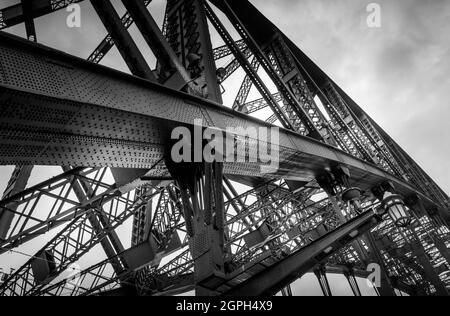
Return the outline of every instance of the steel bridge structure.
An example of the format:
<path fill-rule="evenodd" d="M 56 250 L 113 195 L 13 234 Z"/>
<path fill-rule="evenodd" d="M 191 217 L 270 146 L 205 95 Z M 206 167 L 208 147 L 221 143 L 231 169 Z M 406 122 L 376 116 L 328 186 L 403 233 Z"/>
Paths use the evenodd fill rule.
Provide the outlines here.
<path fill-rule="evenodd" d="M 373 264 L 380 268 L 380 281 L 373 285 L 380 296 L 394 296 L 401 292 L 411 295 L 448 295 L 450 286 L 450 198 L 379 125 L 287 37 L 247 0 L 167 0 L 163 26 L 158 25 L 149 9 L 152 0 L 120 0 L 126 12 L 122 17 L 110 1 L 90 0 L 89 7 L 98 15 L 108 34 L 89 57 L 82 59 L 40 44 L 34 21 L 82 0 L 20 0 L 17 4 L 0 9 L 0 29 L 5 30 L 21 23 L 25 24 L 27 39 L 0 31 L 0 165 L 15 167 L 0 203 L 0 254 L 8 253 L 53 232 L 51 239 L 24 264 L 2 278 L 0 292 L 2 296 L 103 295 L 132 295 L 153 296 L 181 294 L 194 290 L 197 295 L 217 296 L 292 295 L 291 284 L 310 271 L 315 274 L 325 295 L 333 295 L 326 275 L 333 273 L 345 275 L 355 296 L 362 295 L 356 279 L 370 275 Z M 259 140 L 245 132 L 279 126 L 279 141 L 270 136 L 264 146 L 278 148 L 279 168 L 272 168 L 262 161 L 229 162 L 220 160 L 176 163 L 171 157 L 172 131 L 180 126 L 195 133 L 195 119 L 201 120 L 200 132 L 212 127 L 217 133 L 230 136 L 229 127 L 237 128 L 232 136 L 233 144 L 245 142 L 244 159 L 261 147 Z M 410 218 L 405 226 L 397 224 L 383 201 L 386 192 L 401 196 Z M 65 278 L 69 268 L 98 246 L 103 249 L 106 259 Z M 28 185 L 34 166 L 60 166 L 60 174 L 36 185 Z M 126 74 L 99 64 L 113 47 L 117 49 L 132 74 Z M 157 61 L 152 68 L 128 30 L 132 24 L 136 26 Z M 240 88 L 232 105 L 223 101 L 224 88 L 236 81 L 240 71 Z M 131 248 L 125 246 L 116 229 L 132 220 Z M 260 99 L 249 100 L 252 88 L 259 92 Z M 346 198 L 349 192 L 360 192 L 356 200 Z"/>

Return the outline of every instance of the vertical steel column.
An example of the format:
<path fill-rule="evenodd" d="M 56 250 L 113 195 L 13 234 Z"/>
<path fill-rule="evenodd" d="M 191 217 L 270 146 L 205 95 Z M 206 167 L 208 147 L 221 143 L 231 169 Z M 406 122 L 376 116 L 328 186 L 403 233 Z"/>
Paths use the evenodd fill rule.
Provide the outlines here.
<path fill-rule="evenodd" d="M 223 163 L 213 163 L 189 164 L 182 166 L 168 162 L 168 167 L 172 174 L 179 184 L 184 208 L 187 231 L 190 236 L 190 247 L 194 261 L 195 278 L 197 295 L 215 295 L 211 289 L 216 288 L 215 284 L 224 278 L 225 271 L 224 252 L 224 223 L 225 219 L 223 195 Z M 202 0 L 169 0 L 166 14 L 167 28 L 167 39 L 171 47 L 184 67 L 190 72 L 191 81 L 197 85 L 203 92 L 204 97 L 222 104 L 222 98 L 215 64 L 212 44 L 208 27 L 205 9 Z"/>
<path fill-rule="evenodd" d="M 133 40 L 131 36 L 123 25 L 118 15 L 110 1 L 98 0 L 91 0 L 91 3 L 101 20 L 106 29 L 114 41 L 120 53 L 130 70 L 132 74 L 149 80 L 156 81 L 156 78 Z"/>
<path fill-rule="evenodd" d="M 216 295 L 215 290 L 217 285 L 223 282 L 225 278 L 224 222 L 225 220 L 223 194 L 223 164 L 219 163 L 207 163 L 184 165 L 177 165 L 171 162 L 167 162 L 168 167 L 172 175 L 176 180 L 180 188 L 183 204 L 184 212 L 184 216 L 188 233 L 190 237 L 189 244 L 194 262 L 194 269 L 196 288 L 196 294 L 200 296 L 205 296 Z"/>
<path fill-rule="evenodd" d="M 34 0 L 21 0 L 23 15 L 25 23 L 25 27 L 28 40 L 35 42 L 37 42 L 37 37 L 36 32 L 33 15 L 33 11 L 32 2 Z"/>
<path fill-rule="evenodd" d="M 197 295 L 209 295 L 213 294 L 208 287 L 215 288 L 214 283 L 222 278 L 225 272 L 224 251 L 224 222 L 225 220 L 223 194 L 223 172 L 223 165 L 218 163 L 213 164 L 205 164 L 205 175 L 203 191 L 204 199 L 204 223 L 207 225 L 205 229 L 200 217 L 196 224 L 196 235 L 193 240 L 193 248 L 197 247 L 204 237 L 202 236 L 203 232 L 209 235 L 210 244 L 209 254 L 196 262 L 196 274 L 198 278 L 197 287 Z"/>
<path fill-rule="evenodd" d="M 350 286 L 355 297 L 356 296 L 362 296 L 361 293 L 359 286 L 356 279 L 352 268 L 349 268 L 344 274 L 349 283 Z"/>
<path fill-rule="evenodd" d="M 208 98 L 222 104 L 222 96 L 220 88 L 218 81 L 217 71 L 214 59 L 213 49 L 211 40 L 206 13 L 203 4 L 204 0 L 193 0 L 195 4 L 195 13 L 197 16 L 197 22 L 199 25 L 199 40 L 201 44 L 202 48 L 202 55 L 203 61 L 205 65 L 205 74 L 206 82 L 208 89 Z"/>
<path fill-rule="evenodd" d="M 33 166 L 16 166 L 9 181 L 2 198 L 3 199 L 10 197 L 26 189 L 26 187 L 33 168 Z M 11 225 L 14 218 L 14 213 L 17 209 L 17 205 L 11 203 L 6 206 L 6 208 L 0 209 L 0 240 L 5 240 Z"/>
<path fill-rule="evenodd" d="M 177 55 L 185 69 L 189 70 L 191 79 L 203 92 L 203 97 L 207 98 L 216 102 L 222 103 L 222 97 L 218 79 L 211 40 L 205 12 L 202 0 L 169 0 L 167 14 L 167 32 L 166 37 L 173 50 Z"/>
<path fill-rule="evenodd" d="M 318 280 L 320 286 L 325 297 L 326 296 L 333 296 L 326 273 L 326 271 L 324 267 L 323 266 L 319 266 L 314 270 L 314 274 L 315 274 Z"/>

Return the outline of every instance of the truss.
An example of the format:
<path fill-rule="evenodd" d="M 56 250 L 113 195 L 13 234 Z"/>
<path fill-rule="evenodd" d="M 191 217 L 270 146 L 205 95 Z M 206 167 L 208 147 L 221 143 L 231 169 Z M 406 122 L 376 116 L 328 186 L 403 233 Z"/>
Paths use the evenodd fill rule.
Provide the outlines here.
<path fill-rule="evenodd" d="M 325 295 L 332 295 L 326 273 L 342 273 L 347 279 L 354 295 L 362 295 L 355 277 L 366 277 L 368 264 L 376 263 L 381 267 L 382 281 L 376 290 L 379 295 L 395 295 L 397 290 L 413 295 L 447 295 L 450 282 L 449 196 L 349 96 L 274 25 L 246 0 L 168 0 L 163 25 L 159 27 L 151 15 L 151 0 L 136 1 L 121 0 L 127 12 L 120 18 L 110 1 L 90 0 L 91 4 L 108 33 L 86 61 L 5 33 L 0 32 L 0 164 L 16 166 L 0 203 L 0 255 L 4 256 L 53 232 L 53 236 L 19 268 L 1 277 L 0 296 L 107 295 L 114 292 L 126 295 L 175 295 L 194 290 L 200 295 L 292 295 L 290 284 L 306 273 L 314 272 Z M 268 173 L 263 162 L 223 162 L 174 164 L 167 155 L 171 143 L 168 136 L 174 127 L 183 126 L 193 129 L 195 118 L 201 118 L 205 127 L 213 127 L 225 133 L 227 127 L 262 128 L 280 125 L 280 168 Z M 33 21 L 80 1 L 30 1 L 0 9 L 0 31 L 25 22 L 28 39 L 39 40 Z M 388 180 L 403 197 L 414 219 L 409 228 L 396 227 L 389 216 L 380 212 L 380 198 L 373 192 Z M 115 45 L 133 75 L 129 75 L 98 65 Z M 156 69 L 151 69 L 128 30 L 134 23 L 157 59 Z M 31 173 L 40 165 L 63 167 L 59 175 L 33 186 L 28 185 Z M 100 246 L 107 258 L 68 276 L 70 268 L 93 253 Z M 342 193 L 353 186 L 363 190 L 360 208 L 354 208 L 343 200 Z M 224 91 L 239 78 L 237 95 L 230 105 L 223 101 Z M 126 248 L 117 229 L 131 221 L 132 226 Z M 248 139 L 248 152 L 257 150 L 258 142 L 247 135 L 236 135 Z M 260 98 L 249 101 L 252 88 L 260 94 Z M 339 170 L 349 170 L 344 178 Z M 212 42 L 223 43 L 214 49 Z M 263 77 L 269 78 L 273 90 Z"/>

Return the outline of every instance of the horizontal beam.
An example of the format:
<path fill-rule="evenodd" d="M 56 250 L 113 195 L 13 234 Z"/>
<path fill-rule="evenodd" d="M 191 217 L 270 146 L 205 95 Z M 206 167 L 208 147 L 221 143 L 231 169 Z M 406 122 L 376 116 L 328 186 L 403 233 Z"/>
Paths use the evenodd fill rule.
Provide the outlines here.
<path fill-rule="evenodd" d="M 164 153 L 171 147 L 169 138 L 173 128 L 182 125 L 192 127 L 196 118 L 208 117 L 215 128 L 225 131 L 231 127 L 258 128 L 269 128 L 273 126 L 251 117 L 231 110 L 213 102 L 170 89 L 154 83 L 119 72 L 7 34 L 1 32 L 0 37 L 0 144 L 0 164 L 64 165 L 100 167 L 140 168 L 149 169 L 164 157 Z M 372 187 L 382 181 L 390 180 L 397 184 L 399 193 L 407 196 L 417 192 L 409 185 L 372 164 L 351 156 L 336 148 L 288 130 L 280 129 L 280 167 L 269 174 L 264 171 L 260 163 L 225 163 L 225 174 L 251 178 L 287 179 L 311 181 L 326 168 L 338 164 L 346 165 L 351 170 L 353 184 L 369 192 Z M 167 170 L 162 167 L 152 176 L 167 176 Z M 431 202 L 424 196 L 425 205 Z"/>
<path fill-rule="evenodd" d="M 289 284 L 296 280 L 300 276 L 310 271 L 313 267 L 327 258 L 335 252 L 344 246 L 350 241 L 364 233 L 380 221 L 372 211 L 368 211 L 357 218 L 352 220 L 314 242 L 273 265 L 251 278 L 228 291 L 224 295 L 237 297 L 244 296 L 258 296 L 273 295 Z"/>

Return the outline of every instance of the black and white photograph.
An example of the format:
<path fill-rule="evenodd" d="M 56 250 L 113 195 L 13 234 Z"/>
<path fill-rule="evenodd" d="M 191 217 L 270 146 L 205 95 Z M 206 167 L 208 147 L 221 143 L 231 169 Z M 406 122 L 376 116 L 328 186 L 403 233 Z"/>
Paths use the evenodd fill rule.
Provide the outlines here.
<path fill-rule="evenodd" d="M 197 314 L 251 312 L 276 313 L 298 307 L 300 297 L 403 297 L 450 296 L 450 0 L 0 0 L 0 296 L 49 296 L 146 297 L 170 314 Z"/>

